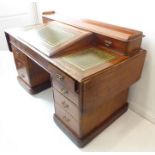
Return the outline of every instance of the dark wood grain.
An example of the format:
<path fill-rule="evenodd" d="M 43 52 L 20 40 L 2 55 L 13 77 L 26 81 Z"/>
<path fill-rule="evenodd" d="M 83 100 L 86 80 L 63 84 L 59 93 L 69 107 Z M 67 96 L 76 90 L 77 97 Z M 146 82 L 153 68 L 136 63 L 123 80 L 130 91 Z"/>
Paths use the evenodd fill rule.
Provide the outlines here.
<path fill-rule="evenodd" d="M 64 96 L 54 88 L 53 87 L 54 98 L 55 104 L 57 104 L 63 109 L 69 113 L 73 116 L 74 116 L 74 117 L 78 122 L 80 119 L 80 111 L 78 106 L 73 102 Z"/>
<path fill-rule="evenodd" d="M 102 103 L 107 101 L 114 96 L 123 90 L 127 89 L 128 87 L 134 83 L 140 78 L 144 62 L 146 52 L 142 50 L 143 51 L 140 51 L 134 56 L 118 64 L 114 65 L 110 68 L 97 75 L 93 78 L 93 77 L 84 83 L 83 88 L 83 110 L 86 111 L 90 109 L 92 109 L 102 104 Z"/>
<path fill-rule="evenodd" d="M 99 127 L 101 123 L 102 125 L 104 121 L 110 117 L 113 113 L 119 109 L 123 108 L 126 104 L 128 93 L 128 89 L 126 89 L 124 90 L 113 97 L 111 97 L 108 101 L 104 101 L 102 98 L 102 103 L 99 105 L 94 106 L 94 108 L 92 109 L 88 108 L 83 114 L 81 118 L 81 133 L 82 137 L 86 136 L 94 130 Z M 93 99 L 95 101 L 94 104 L 98 104 L 100 98 L 94 96 Z M 103 93 L 101 92 L 100 92 L 101 94 Z M 96 99 L 97 98 L 99 99 Z"/>
<path fill-rule="evenodd" d="M 82 138 L 78 138 L 75 133 L 66 126 L 56 115 L 55 113 L 53 117 L 54 119 L 54 120 L 58 126 L 72 141 L 79 147 L 84 147 L 86 145 L 94 138 L 99 134 L 112 123 L 117 119 L 125 112 L 127 111 L 128 107 L 128 103 L 125 103 L 127 104 L 123 104 L 125 105 L 113 113 L 110 117 L 107 117 L 109 118 L 104 121 L 106 122 L 101 123 L 100 126 L 99 126 L 86 136 Z"/>
<path fill-rule="evenodd" d="M 50 74 L 47 72 L 24 54 L 18 49 L 15 46 L 11 45 L 12 50 L 14 55 L 15 65 L 16 63 L 16 70 L 17 68 L 19 82 L 23 85 L 28 85 L 24 87 L 32 94 L 37 93 L 45 89 L 50 87 L 51 85 Z"/>
<path fill-rule="evenodd" d="M 93 32 L 96 36 L 97 42 L 100 44 L 107 46 L 105 43 L 105 40 L 108 41 L 112 42 L 110 46 L 110 47 L 115 49 L 118 50 L 126 55 L 130 55 L 128 56 L 134 55 L 135 51 L 136 50 L 140 48 L 142 40 L 143 34 L 141 31 L 139 31 L 131 29 L 118 26 L 105 23 L 88 19 L 74 19 L 67 17 L 64 16 L 60 14 L 55 14 L 51 15 L 43 15 L 43 20 L 46 24 L 47 23 L 54 20 L 57 21 L 68 24 L 72 26 L 73 26 L 84 29 L 85 30 Z"/>

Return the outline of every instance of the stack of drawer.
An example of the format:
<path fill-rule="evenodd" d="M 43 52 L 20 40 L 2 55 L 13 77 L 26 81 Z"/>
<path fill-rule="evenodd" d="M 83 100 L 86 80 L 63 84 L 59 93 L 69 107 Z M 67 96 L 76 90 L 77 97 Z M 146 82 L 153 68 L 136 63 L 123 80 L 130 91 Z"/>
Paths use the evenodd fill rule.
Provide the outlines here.
<path fill-rule="evenodd" d="M 81 137 L 80 128 L 80 106 L 79 95 L 75 88 L 75 81 L 67 75 L 61 71 L 55 68 L 53 68 L 52 71 L 52 80 L 54 97 L 55 107 L 55 115 L 75 134 L 80 138 Z"/>

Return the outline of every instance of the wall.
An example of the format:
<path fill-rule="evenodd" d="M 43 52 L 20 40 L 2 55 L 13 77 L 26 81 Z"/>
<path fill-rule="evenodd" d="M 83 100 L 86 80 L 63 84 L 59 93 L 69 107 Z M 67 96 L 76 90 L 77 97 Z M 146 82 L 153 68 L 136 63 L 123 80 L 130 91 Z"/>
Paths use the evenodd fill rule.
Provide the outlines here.
<path fill-rule="evenodd" d="M 46 1 L 40 3 L 39 7 L 41 11 L 46 10 L 55 10 L 69 15 L 73 15 L 90 18 L 102 21 L 109 23 L 136 29 L 143 31 L 146 36 L 143 40 L 142 47 L 148 51 L 141 80 L 139 81 L 131 87 L 129 96 L 128 100 L 130 104 L 130 108 L 132 109 L 144 117 L 155 123 L 155 79 L 155 39 L 155 22 L 154 17 L 155 13 L 154 4 L 154 0 L 79 0 L 75 1 L 71 0 L 58 0 Z"/>
<path fill-rule="evenodd" d="M 10 1 L 6 0 L 4 1 L 0 1 L 0 50 L 6 50 L 7 48 L 6 39 L 5 41 L 4 31 L 5 29 L 14 27 L 23 26 L 27 25 L 34 24 L 37 17 L 35 15 L 35 7 L 34 3 L 27 2 L 21 1 Z"/>

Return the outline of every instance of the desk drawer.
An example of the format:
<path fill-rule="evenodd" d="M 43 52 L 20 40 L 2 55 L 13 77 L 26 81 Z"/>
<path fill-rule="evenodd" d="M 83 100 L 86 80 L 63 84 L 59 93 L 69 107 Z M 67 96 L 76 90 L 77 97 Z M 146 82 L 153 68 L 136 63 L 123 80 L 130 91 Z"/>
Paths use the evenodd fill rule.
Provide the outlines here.
<path fill-rule="evenodd" d="M 104 46 L 108 48 L 111 48 L 117 50 L 125 55 L 130 55 L 128 56 L 134 55 L 137 49 L 140 49 L 142 39 L 142 35 L 138 36 L 135 38 L 129 40 L 125 42 L 126 41 L 123 41 L 115 39 L 102 35 L 97 35 L 96 38 L 97 41 Z"/>
<path fill-rule="evenodd" d="M 70 99 L 73 102 L 78 105 L 79 101 L 79 98 L 78 100 L 79 96 L 77 95 L 79 95 L 76 90 L 77 90 L 77 88 L 76 81 L 70 77 L 60 70 L 56 68 L 52 65 L 49 66 L 50 73 L 52 77 L 52 83 L 54 88 L 55 88 L 62 94 L 66 97 Z"/>
<path fill-rule="evenodd" d="M 64 110 L 69 113 L 78 121 L 79 119 L 79 110 L 77 106 L 73 103 L 70 101 L 56 90 L 53 88 L 54 96 L 55 104 L 57 104 Z"/>
<path fill-rule="evenodd" d="M 53 80 L 53 87 L 57 90 L 63 95 L 66 97 L 78 106 L 79 106 L 78 95 L 79 94 L 75 94 L 77 93 L 71 91 L 65 87 L 66 86 L 59 84 L 61 83 L 58 83 Z"/>
<path fill-rule="evenodd" d="M 75 118 L 64 110 L 57 104 L 55 104 L 55 113 L 58 118 L 71 130 L 79 137 L 80 137 L 80 131 L 79 122 L 75 120 Z"/>

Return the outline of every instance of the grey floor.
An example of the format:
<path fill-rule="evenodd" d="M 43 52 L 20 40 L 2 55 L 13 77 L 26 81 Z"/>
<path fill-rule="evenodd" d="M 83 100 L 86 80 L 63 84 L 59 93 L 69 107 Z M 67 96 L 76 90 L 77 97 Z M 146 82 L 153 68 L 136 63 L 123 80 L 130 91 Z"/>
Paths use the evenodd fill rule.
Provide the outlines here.
<path fill-rule="evenodd" d="M 155 151 L 155 125 L 144 119 L 135 113 L 133 111 L 129 110 L 122 116 L 106 129 L 90 143 L 82 149 L 77 148 L 59 129 L 55 124 L 52 118 L 54 111 L 51 88 L 44 91 L 36 95 L 31 95 L 26 92 L 19 84 L 16 79 L 17 74 L 15 68 L 11 52 L 5 51 L 0 51 L 0 154 L 35 154 L 51 154 L 54 152 L 68 152 L 97 151 Z"/>

